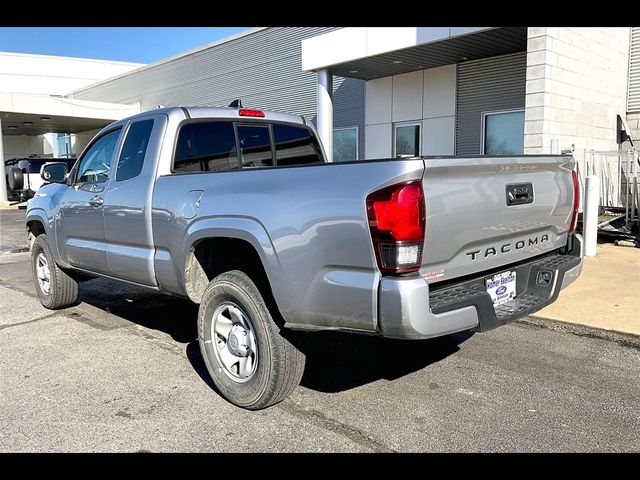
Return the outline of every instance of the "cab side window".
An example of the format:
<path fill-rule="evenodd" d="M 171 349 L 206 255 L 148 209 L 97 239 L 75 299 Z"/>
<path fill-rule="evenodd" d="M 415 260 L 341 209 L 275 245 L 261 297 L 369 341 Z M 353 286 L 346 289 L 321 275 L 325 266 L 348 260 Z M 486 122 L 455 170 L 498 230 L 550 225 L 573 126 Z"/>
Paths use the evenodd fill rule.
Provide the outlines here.
<path fill-rule="evenodd" d="M 236 140 L 233 123 L 228 121 L 200 121 L 183 125 L 179 132 L 176 147 L 173 168 L 175 173 L 202 172 L 219 172 L 239 169 L 239 163 L 236 148 Z"/>
<path fill-rule="evenodd" d="M 277 166 L 287 166 L 309 164 L 323 163 L 321 149 L 316 138 L 312 134 L 308 128 L 282 124 L 273 124 L 273 132 L 277 162 Z"/>
<path fill-rule="evenodd" d="M 107 181 L 114 153 L 121 130 L 120 127 L 105 134 L 93 143 L 80 162 L 77 173 L 75 183 L 102 183 Z"/>
<path fill-rule="evenodd" d="M 154 122 L 152 118 L 134 123 L 130 127 L 127 134 L 118 162 L 116 174 L 116 181 L 124 181 L 138 176 L 142 170 L 146 153 Z"/>

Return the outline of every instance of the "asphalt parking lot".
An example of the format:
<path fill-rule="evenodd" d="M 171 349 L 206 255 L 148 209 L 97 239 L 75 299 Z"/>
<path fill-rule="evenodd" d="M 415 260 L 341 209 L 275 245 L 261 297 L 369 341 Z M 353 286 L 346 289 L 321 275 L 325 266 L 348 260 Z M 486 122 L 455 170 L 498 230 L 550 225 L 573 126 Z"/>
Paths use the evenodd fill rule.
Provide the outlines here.
<path fill-rule="evenodd" d="M 482 334 L 465 333 L 428 341 L 404 342 L 341 334 L 312 334 L 298 339 L 307 355 L 307 367 L 301 384 L 290 398 L 270 409 L 257 412 L 242 411 L 220 398 L 211 387 L 198 349 L 195 325 L 197 307 L 189 302 L 101 278 L 80 285 L 80 305 L 54 313 L 43 308 L 37 300 L 31 278 L 28 253 L 0 254 L 0 451 L 125 451 L 289 452 L 486 451 L 640 451 L 640 351 L 605 340 L 577 336 L 516 323 Z"/>

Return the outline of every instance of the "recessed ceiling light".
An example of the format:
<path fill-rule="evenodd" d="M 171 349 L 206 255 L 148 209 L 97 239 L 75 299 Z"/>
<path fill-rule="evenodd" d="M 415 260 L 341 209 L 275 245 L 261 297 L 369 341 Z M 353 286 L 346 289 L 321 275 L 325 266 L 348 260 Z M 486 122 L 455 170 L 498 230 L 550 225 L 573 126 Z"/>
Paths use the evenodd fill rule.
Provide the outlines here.
<path fill-rule="evenodd" d="M 349 73 L 353 74 L 358 73 L 358 70 L 350 70 Z"/>
<path fill-rule="evenodd" d="M 8 129 L 13 130 L 17 129 L 18 127 L 14 125 L 11 125 L 7 127 Z"/>
<path fill-rule="evenodd" d="M 43 116 L 39 118 L 41 119 L 39 120 L 46 121 L 51 120 L 51 117 L 47 116 Z"/>
<path fill-rule="evenodd" d="M 395 60 L 391 63 L 396 64 L 400 64 L 403 62 L 400 60 Z"/>
<path fill-rule="evenodd" d="M 24 120 L 23 125 L 28 126 L 32 126 L 33 124 L 33 122 L 29 121 L 25 121 Z"/>

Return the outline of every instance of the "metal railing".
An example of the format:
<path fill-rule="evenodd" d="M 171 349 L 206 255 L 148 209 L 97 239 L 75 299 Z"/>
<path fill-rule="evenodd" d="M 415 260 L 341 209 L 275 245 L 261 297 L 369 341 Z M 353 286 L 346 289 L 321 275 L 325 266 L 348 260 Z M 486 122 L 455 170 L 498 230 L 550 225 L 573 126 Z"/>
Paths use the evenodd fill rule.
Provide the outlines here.
<path fill-rule="evenodd" d="M 609 211 L 618 213 L 621 218 L 624 214 L 625 226 L 630 227 L 630 225 L 638 220 L 640 197 L 639 193 L 640 177 L 640 150 L 633 148 L 624 150 L 600 151 L 593 150 L 585 151 L 584 162 L 584 169 L 578 168 L 581 184 L 584 185 L 584 175 L 596 175 L 600 177 L 600 199 L 599 203 L 601 211 Z"/>

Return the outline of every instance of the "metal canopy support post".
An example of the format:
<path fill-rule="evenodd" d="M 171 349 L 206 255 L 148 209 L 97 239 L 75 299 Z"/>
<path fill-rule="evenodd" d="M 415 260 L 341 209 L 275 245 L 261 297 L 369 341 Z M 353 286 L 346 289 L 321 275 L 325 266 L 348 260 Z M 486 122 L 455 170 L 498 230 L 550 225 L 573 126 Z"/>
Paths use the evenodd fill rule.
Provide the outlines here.
<path fill-rule="evenodd" d="M 327 162 L 333 162 L 333 79 L 331 70 L 327 69 L 317 70 L 317 121 L 318 133 L 326 154 Z"/>
<path fill-rule="evenodd" d="M 5 166 L 3 145 L 2 126 L 2 121 L 0 118 L 0 202 L 6 202 L 8 199 L 7 192 L 6 177 Z"/>

